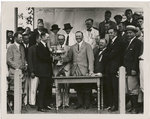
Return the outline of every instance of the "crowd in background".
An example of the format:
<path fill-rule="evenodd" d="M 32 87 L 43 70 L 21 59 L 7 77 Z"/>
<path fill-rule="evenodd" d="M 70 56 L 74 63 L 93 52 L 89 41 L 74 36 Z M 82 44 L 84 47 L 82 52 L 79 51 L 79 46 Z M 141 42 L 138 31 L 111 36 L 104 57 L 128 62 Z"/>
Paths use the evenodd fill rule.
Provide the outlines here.
<path fill-rule="evenodd" d="M 81 31 L 72 32 L 73 26 L 69 23 L 65 23 L 63 29 L 65 32 L 65 34 L 60 34 L 58 33 L 61 28 L 56 24 L 52 24 L 50 31 L 44 27 L 44 23 L 43 19 L 38 19 L 37 24 L 37 28 L 33 31 L 28 27 L 24 28 L 18 27 L 16 34 L 11 30 L 7 30 L 6 34 L 7 62 L 8 72 L 7 77 L 7 81 L 10 82 L 11 79 L 14 79 L 14 72 L 16 69 L 20 69 L 24 75 L 25 79 L 23 83 L 24 90 L 22 91 L 27 94 L 24 99 L 24 104 L 29 105 L 34 109 L 37 105 L 37 110 L 44 112 L 52 109 L 52 91 L 53 83 L 52 76 L 58 76 L 62 75 L 67 76 L 78 76 L 93 75 L 104 76 L 104 106 L 106 110 L 114 111 L 118 111 L 119 88 L 118 79 L 118 71 L 120 66 L 124 66 L 126 70 L 126 106 L 130 100 L 131 104 L 131 108 L 127 111 L 135 114 L 139 113 L 138 107 L 143 109 L 143 96 L 144 92 L 143 83 L 143 42 L 144 38 L 143 17 L 142 15 L 137 13 L 133 13 L 131 9 L 127 9 L 125 12 L 126 20 L 122 21 L 123 17 L 120 15 L 115 15 L 114 18 L 115 21 L 110 20 L 111 16 L 111 11 L 107 10 L 104 15 L 105 17 L 104 21 L 99 23 L 99 28 L 93 27 L 94 20 L 90 18 L 85 21 L 86 28 Z M 92 84 L 74 84 L 73 87 L 76 90 L 78 102 L 74 109 L 82 108 L 86 109 L 90 108 L 90 100 L 91 96 L 92 88 L 96 89 L 96 85 Z M 69 109 L 69 92 L 70 86 L 67 82 L 65 85 L 59 85 L 59 102 L 59 107 L 62 107 L 62 95 L 61 88 L 65 88 L 65 107 Z M 54 55 L 54 51 L 62 51 L 62 55 Z M 8 91 L 12 90 L 9 82 L 8 84 Z M 59 62 L 62 65 L 58 65 Z"/>

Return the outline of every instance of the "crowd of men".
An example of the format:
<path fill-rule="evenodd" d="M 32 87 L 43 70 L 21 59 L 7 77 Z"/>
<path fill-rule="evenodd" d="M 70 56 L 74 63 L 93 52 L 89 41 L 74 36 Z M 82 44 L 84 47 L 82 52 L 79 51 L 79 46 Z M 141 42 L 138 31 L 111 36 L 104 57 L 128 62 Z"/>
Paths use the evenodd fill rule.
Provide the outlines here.
<path fill-rule="evenodd" d="M 44 24 L 43 19 L 38 19 L 37 28 L 32 32 L 28 26 L 24 30 L 22 27 L 18 27 L 18 31 L 13 35 L 13 31 L 7 31 L 7 59 L 8 73 L 7 77 L 14 78 L 14 71 L 18 69 L 22 70 L 23 74 L 25 74 L 24 91 L 27 94 L 24 100 L 25 105 L 29 104 L 33 108 L 35 108 L 37 103 L 37 110 L 44 112 L 52 109 L 51 102 L 52 104 L 52 89 L 53 83 L 52 76 L 58 76 L 62 75 L 67 76 L 87 76 L 96 75 L 104 77 L 104 106 L 106 110 L 113 111 L 118 111 L 118 100 L 119 96 L 118 94 L 119 84 L 118 71 L 120 66 L 124 66 L 126 71 L 126 106 L 130 100 L 131 104 L 131 108 L 128 111 L 134 114 L 139 113 L 138 107 L 142 107 L 143 101 L 143 92 L 144 94 L 143 85 L 143 39 L 144 35 L 143 22 L 143 16 L 137 13 L 133 13 L 131 9 L 128 9 L 125 11 L 126 21 L 122 21 L 123 16 L 119 15 L 114 16 L 115 22 L 110 20 L 111 16 L 111 11 L 107 10 L 105 13 L 105 17 L 104 21 L 100 22 L 99 28 L 93 27 L 94 20 L 90 18 L 85 21 L 86 28 L 82 31 L 76 31 L 75 34 L 72 31 L 73 28 L 70 23 L 65 23 L 63 29 L 67 34 L 58 34 L 60 29 L 57 24 L 52 25 L 50 31 L 50 35 L 46 28 L 44 28 Z M 90 84 L 74 84 L 73 87 L 77 93 L 77 105 L 73 108 L 76 109 L 82 108 L 86 109 L 90 108 L 90 101 L 92 89 L 96 85 Z M 59 97 L 58 106 L 61 107 L 62 105 L 62 95 L 61 88 L 65 88 L 65 108 L 69 107 L 69 84 L 66 82 L 65 86 L 59 85 Z M 55 50 L 64 51 L 64 54 L 60 55 L 54 55 L 53 53 Z M 56 65 L 59 61 L 62 65 Z"/>

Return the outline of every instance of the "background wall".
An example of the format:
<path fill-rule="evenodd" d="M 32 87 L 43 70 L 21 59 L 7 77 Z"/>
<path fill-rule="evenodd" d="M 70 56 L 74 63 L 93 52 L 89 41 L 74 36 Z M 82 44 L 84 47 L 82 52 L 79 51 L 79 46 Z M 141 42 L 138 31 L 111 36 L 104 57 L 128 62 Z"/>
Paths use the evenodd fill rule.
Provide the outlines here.
<path fill-rule="evenodd" d="M 38 27 L 37 26 L 37 19 L 42 18 L 44 21 L 45 27 L 49 30 L 53 24 L 58 24 L 58 25 L 61 29 L 59 33 L 64 33 L 64 31 L 62 29 L 64 28 L 64 24 L 67 23 L 71 23 L 71 24 L 74 28 L 73 27 L 73 32 L 77 31 L 78 30 L 83 30 L 85 27 L 85 20 L 89 18 L 95 19 L 94 20 L 94 26 L 98 28 L 100 21 L 101 23 L 104 19 L 104 14 L 106 10 L 110 10 L 112 13 L 111 21 L 112 19 L 114 22 L 114 16 L 117 14 L 119 14 L 123 16 L 123 17 L 125 21 L 124 11 L 129 8 L 125 8 L 34 8 L 34 28 Z M 131 9 L 135 12 L 143 13 L 143 10 L 140 8 L 130 8 Z"/>

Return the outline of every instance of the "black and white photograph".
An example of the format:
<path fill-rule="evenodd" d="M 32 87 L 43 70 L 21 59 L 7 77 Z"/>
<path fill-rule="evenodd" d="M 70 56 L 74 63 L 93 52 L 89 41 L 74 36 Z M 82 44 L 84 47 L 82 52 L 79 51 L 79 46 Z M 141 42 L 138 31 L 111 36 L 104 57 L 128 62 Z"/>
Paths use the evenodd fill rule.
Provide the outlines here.
<path fill-rule="evenodd" d="M 2 89 L 1 103 L 2 105 L 2 117 L 10 118 L 11 116 L 15 118 L 40 118 L 52 117 L 61 118 L 62 113 L 63 114 L 62 118 L 101 118 L 101 116 L 109 116 L 109 118 L 115 118 L 117 115 L 124 119 L 121 115 L 128 116 L 125 118 L 135 118 L 148 119 L 149 111 L 149 80 L 148 82 L 149 65 L 148 61 L 150 60 L 149 49 L 149 17 L 150 17 L 148 3 L 136 2 L 66 2 L 57 2 L 2 2 L 1 20 L 2 32 L 1 50 L 2 54 L 1 58 L 2 74 L 1 81 Z M 85 116 L 79 116 L 85 113 Z M 75 114 L 74 117 L 70 115 Z"/>

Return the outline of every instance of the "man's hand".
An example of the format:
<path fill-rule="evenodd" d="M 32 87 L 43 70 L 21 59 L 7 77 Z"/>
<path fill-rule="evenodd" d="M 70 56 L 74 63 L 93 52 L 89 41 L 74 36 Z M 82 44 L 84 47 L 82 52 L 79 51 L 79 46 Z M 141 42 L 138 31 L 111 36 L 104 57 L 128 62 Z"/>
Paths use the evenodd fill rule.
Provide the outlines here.
<path fill-rule="evenodd" d="M 132 70 L 131 71 L 131 75 L 136 75 L 136 71 Z"/>
<path fill-rule="evenodd" d="M 102 77 L 104 75 L 102 73 L 98 73 L 94 76 L 98 76 Z"/>
<path fill-rule="evenodd" d="M 31 78 L 35 78 L 35 74 L 32 72 L 31 74 Z"/>
<path fill-rule="evenodd" d="M 24 66 L 22 65 L 18 68 L 22 70 L 24 69 Z"/>
<path fill-rule="evenodd" d="M 94 73 L 93 72 L 89 72 L 89 76 L 92 76 Z"/>

